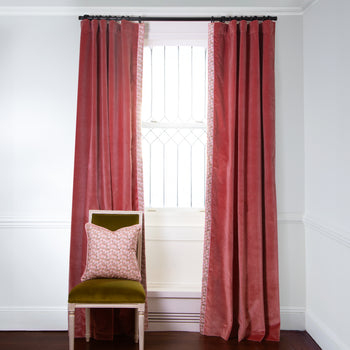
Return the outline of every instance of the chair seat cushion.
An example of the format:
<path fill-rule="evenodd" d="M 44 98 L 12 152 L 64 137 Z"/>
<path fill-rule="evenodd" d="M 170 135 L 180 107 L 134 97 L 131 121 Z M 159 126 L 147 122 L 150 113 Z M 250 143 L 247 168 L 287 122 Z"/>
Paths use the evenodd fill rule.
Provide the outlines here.
<path fill-rule="evenodd" d="M 123 279 L 91 279 L 83 282 L 74 287 L 69 294 L 68 302 L 71 303 L 145 303 L 145 291 L 140 282 Z"/>

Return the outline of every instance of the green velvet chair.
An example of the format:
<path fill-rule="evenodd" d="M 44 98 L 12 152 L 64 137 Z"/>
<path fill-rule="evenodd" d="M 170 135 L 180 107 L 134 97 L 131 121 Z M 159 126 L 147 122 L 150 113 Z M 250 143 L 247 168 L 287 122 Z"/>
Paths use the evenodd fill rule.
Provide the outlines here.
<path fill-rule="evenodd" d="M 74 287 L 69 294 L 68 303 L 68 320 L 69 342 L 69 350 L 74 350 L 75 308 L 85 308 L 86 312 L 86 341 L 90 341 L 90 308 L 135 308 L 135 342 L 139 344 L 139 350 L 144 350 L 144 327 L 145 291 L 140 282 L 136 281 L 121 279 L 92 279 L 83 282 Z M 112 231 L 128 226 L 138 224 L 142 224 L 142 212 L 132 211 L 113 211 L 89 210 L 89 222 L 106 228 Z M 141 234 L 138 240 L 137 253 L 138 265 L 141 266 L 142 239 Z"/>

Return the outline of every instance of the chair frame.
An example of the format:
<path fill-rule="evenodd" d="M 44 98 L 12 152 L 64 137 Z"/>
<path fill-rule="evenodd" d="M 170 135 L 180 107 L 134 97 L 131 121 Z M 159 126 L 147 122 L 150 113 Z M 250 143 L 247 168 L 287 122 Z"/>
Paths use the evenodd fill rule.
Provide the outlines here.
<path fill-rule="evenodd" d="M 87 342 L 89 342 L 91 337 L 90 324 L 90 308 L 128 308 L 135 309 L 135 332 L 134 339 L 135 343 L 139 343 L 139 350 L 144 350 L 144 321 L 145 303 L 116 303 L 118 304 L 106 303 L 91 304 L 89 303 L 68 303 L 68 323 L 69 345 L 69 350 L 74 350 L 75 328 L 75 308 L 85 308 L 86 324 L 86 332 L 85 337 Z M 143 212 L 139 211 L 122 211 L 100 210 L 89 210 L 89 221 L 91 224 L 92 214 L 139 214 L 139 223 L 142 227 Z M 137 255 L 138 263 L 141 271 L 142 240 L 142 231 L 138 238 Z"/>

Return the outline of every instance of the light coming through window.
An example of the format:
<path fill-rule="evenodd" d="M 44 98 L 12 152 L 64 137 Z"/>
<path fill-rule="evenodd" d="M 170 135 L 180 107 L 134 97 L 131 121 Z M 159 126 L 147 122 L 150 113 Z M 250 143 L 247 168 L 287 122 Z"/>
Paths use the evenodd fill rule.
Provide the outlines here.
<path fill-rule="evenodd" d="M 145 206 L 151 208 L 203 208 L 205 191 L 206 149 L 207 78 L 206 70 L 207 66 L 207 55 L 206 48 L 193 46 L 154 46 L 144 48 L 143 89 L 142 118 Z"/>

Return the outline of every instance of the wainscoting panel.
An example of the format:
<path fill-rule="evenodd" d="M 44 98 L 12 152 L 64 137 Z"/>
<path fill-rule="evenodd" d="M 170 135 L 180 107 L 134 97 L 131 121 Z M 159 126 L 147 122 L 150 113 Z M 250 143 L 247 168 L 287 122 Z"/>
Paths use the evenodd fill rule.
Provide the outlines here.
<path fill-rule="evenodd" d="M 0 289 L 0 330 L 67 330 L 66 304 L 68 289 L 68 279 L 70 224 L 69 220 L 57 218 L 13 217 L 0 217 L 0 256 L 1 276 L 4 287 Z M 149 331 L 170 330 L 179 331 L 199 331 L 199 323 L 203 238 L 203 228 L 189 221 L 184 226 L 174 223 L 167 227 L 162 227 L 163 223 L 152 222 L 154 224 L 147 227 L 146 240 L 149 310 Z M 292 329 L 303 330 L 305 326 L 304 236 L 302 219 L 298 213 L 281 213 L 279 217 L 280 280 L 282 329 Z"/>

